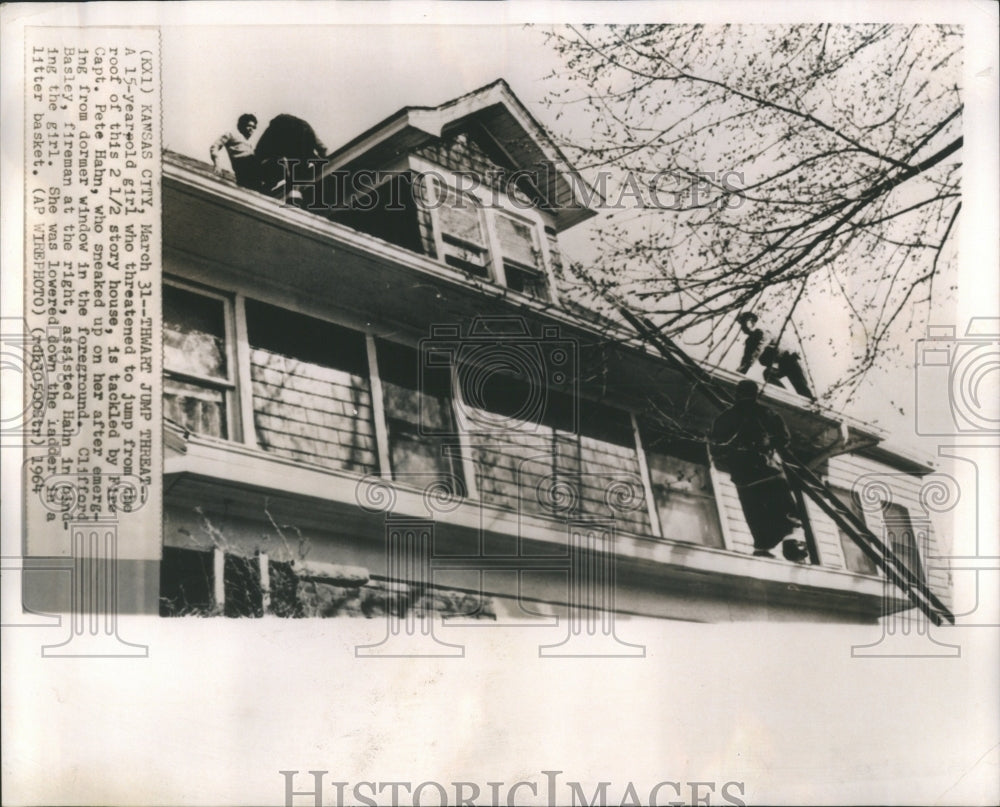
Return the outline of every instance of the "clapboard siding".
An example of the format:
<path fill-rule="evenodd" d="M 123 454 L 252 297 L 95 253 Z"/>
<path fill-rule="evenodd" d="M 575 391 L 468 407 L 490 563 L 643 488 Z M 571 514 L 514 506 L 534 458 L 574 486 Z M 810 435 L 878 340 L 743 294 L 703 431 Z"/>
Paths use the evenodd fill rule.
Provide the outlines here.
<path fill-rule="evenodd" d="M 821 565 L 829 568 L 846 569 L 846 562 L 838 529 L 829 517 L 810 499 L 806 497 L 806 510 L 808 519 L 814 535 Z"/>
<path fill-rule="evenodd" d="M 334 468 L 365 473 L 377 470 L 377 456 L 372 418 L 371 396 L 368 379 L 347 372 L 302 361 L 254 347 L 251 351 L 251 377 L 253 385 L 253 405 L 257 437 L 262 447 L 277 454 Z"/>
<path fill-rule="evenodd" d="M 736 487 L 727 473 L 719 472 L 715 477 L 715 488 L 718 499 L 720 519 L 725 522 L 724 534 L 728 535 L 730 544 L 727 548 L 733 551 L 745 553 L 753 553 L 753 539 L 745 519 Z"/>
<path fill-rule="evenodd" d="M 508 507 L 516 506 L 526 513 L 556 516 L 572 516 L 613 517 L 623 531 L 649 535 L 650 524 L 642 487 L 636 450 L 584 435 L 579 437 L 543 426 L 533 425 L 516 430 L 469 436 L 480 495 L 485 502 Z M 615 483 L 629 485 L 623 492 L 634 495 L 625 508 L 609 506 L 608 497 L 616 491 Z M 575 501 L 575 506 L 563 510 L 568 501 Z M 571 491 L 569 500 L 563 498 L 567 491 Z"/>

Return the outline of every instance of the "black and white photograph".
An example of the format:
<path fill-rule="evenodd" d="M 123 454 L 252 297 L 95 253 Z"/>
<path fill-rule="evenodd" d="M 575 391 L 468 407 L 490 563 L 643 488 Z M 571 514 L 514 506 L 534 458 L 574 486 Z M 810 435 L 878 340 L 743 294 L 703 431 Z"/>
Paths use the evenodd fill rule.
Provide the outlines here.
<path fill-rule="evenodd" d="M 421 2 L 5 4 L 2 12 L 2 709 L 4 805 L 519 805 L 996 804 L 1000 798 L 1000 511 L 1000 149 L 997 5 L 964 3 Z"/>

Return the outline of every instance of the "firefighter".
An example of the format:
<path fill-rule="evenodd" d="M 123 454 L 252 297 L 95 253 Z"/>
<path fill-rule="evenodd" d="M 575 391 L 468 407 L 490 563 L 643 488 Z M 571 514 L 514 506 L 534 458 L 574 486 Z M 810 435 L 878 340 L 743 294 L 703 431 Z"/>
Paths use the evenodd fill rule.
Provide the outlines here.
<path fill-rule="evenodd" d="M 754 556 L 774 558 L 771 552 L 780 542 L 785 559 L 802 562 L 809 556 L 804 542 L 788 537 L 801 526 L 795 499 L 783 471 L 778 452 L 789 443 L 789 433 L 783 419 L 758 401 L 759 389 L 755 382 L 745 379 L 737 385 L 735 403 L 716 418 L 711 433 L 713 453 L 722 469 L 728 471 L 736 488 L 754 543 Z"/>

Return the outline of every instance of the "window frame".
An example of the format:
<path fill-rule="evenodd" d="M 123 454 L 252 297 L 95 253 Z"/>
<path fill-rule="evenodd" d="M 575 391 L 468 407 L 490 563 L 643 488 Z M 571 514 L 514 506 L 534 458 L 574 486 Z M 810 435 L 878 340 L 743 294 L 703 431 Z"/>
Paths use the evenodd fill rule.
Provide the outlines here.
<path fill-rule="evenodd" d="M 651 518 L 654 514 L 658 538 L 701 547 L 706 549 L 731 550 L 732 544 L 726 519 L 719 500 L 719 481 L 707 447 L 704 450 L 704 463 L 693 461 L 685 457 L 648 447 L 648 443 L 641 425 L 636 417 L 636 432 L 644 460 L 645 469 L 648 476 L 648 487 L 647 494 L 649 498 Z M 710 487 L 707 493 L 684 491 L 675 491 L 682 496 L 686 496 L 704 503 L 709 508 L 714 519 L 714 530 L 717 540 L 717 545 L 709 544 L 702 541 L 689 541 L 667 534 L 661 513 L 657 496 L 657 489 L 663 487 L 654 480 L 654 469 L 651 460 L 654 455 L 673 458 L 674 460 L 704 468 L 704 477 Z"/>
<path fill-rule="evenodd" d="M 918 531 L 914 524 L 914 520 L 910 508 L 901 502 L 891 501 L 883 503 L 880 513 L 887 548 L 898 557 L 902 565 L 908 569 L 915 578 L 923 583 L 927 583 L 926 561 L 918 539 Z M 898 548 L 901 544 L 892 540 L 888 533 L 889 529 L 886 517 L 891 508 L 896 508 L 899 513 L 905 516 L 906 529 L 902 532 L 909 535 L 916 568 L 912 568 L 906 561 L 905 556 Z"/>
<path fill-rule="evenodd" d="M 542 247 L 544 227 L 523 216 L 515 214 L 507 210 L 493 209 L 489 217 L 492 230 L 496 237 L 496 264 L 502 268 L 505 286 L 512 291 L 540 300 L 547 301 L 551 298 L 552 290 L 551 278 L 548 272 L 545 254 Z M 532 252 L 536 254 L 539 265 L 530 266 L 506 255 L 501 241 L 498 223 L 503 218 L 524 225 L 528 228 L 533 241 Z M 544 285 L 544 296 L 511 288 L 508 276 L 508 269 L 512 269 L 523 274 L 536 276 Z"/>
<path fill-rule="evenodd" d="M 197 432 L 201 437 L 238 442 L 243 441 L 244 427 L 238 398 L 239 394 L 236 315 L 234 309 L 235 300 L 233 296 L 168 276 L 163 276 L 162 285 L 222 303 L 223 316 L 223 352 L 225 359 L 226 375 L 225 379 L 192 372 L 179 371 L 168 368 L 164 360 L 163 372 L 164 382 L 169 378 L 179 382 L 221 391 L 223 395 L 223 411 L 225 419 L 224 433 L 219 436 Z M 164 328 L 167 321 L 164 316 Z"/>
<path fill-rule="evenodd" d="M 379 442 L 380 477 L 395 483 L 406 483 L 406 479 L 396 479 L 397 470 L 392 460 L 394 434 L 419 437 L 419 426 L 402 418 L 391 416 L 387 409 L 385 383 L 398 387 L 402 386 L 383 377 L 382 365 L 379 359 L 378 342 L 397 345 L 413 351 L 419 361 L 420 347 L 409 342 L 393 340 L 367 333 L 366 339 L 370 377 L 372 381 L 373 405 L 375 412 L 377 438 Z M 470 481 L 467 459 L 467 437 L 458 425 L 458 412 L 455 397 L 458 391 L 457 378 L 452 367 L 448 390 L 448 410 L 459 451 L 442 452 L 442 459 L 448 467 L 444 472 L 459 480 L 463 498 L 470 499 L 478 498 L 473 477 Z M 436 445 L 433 441 L 424 445 Z M 418 389 L 414 389 L 419 394 L 424 394 Z"/>
<path fill-rule="evenodd" d="M 367 381 L 372 411 L 371 415 L 374 463 L 374 469 L 368 473 L 380 474 L 384 464 L 382 453 L 383 441 L 379 430 L 384 424 L 377 411 L 376 400 L 381 401 L 382 390 L 377 374 L 377 367 L 373 367 L 370 355 L 371 332 L 354 321 L 341 319 L 305 306 L 293 304 L 284 299 L 264 298 L 258 290 L 252 294 L 236 292 L 236 301 L 239 306 L 237 320 L 245 350 L 241 349 L 241 370 L 239 386 L 247 390 L 244 417 L 248 419 L 244 427 L 253 439 L 248 444 L 269 456 L 279 456 L 312 468 L 329 472 L 330 466 L 313 462 L 307 459 L 289 457 L 264 446 L 260 439 L 257 425 L 251 365 L 251 354 L 254 349 L 260 349 L 271 352 L 269 348 L 251 342 L 248 307 L 255 304 L 280 310 L 285 316 L 311 319 L 355 334 L 362 341 L 364 355 L 357 368 L 361 376 Z M 334 368 L 341 372 L 355 374 L 342 368 Z M 311 362 L 289 355 L 293 360 Z M 378 400 L 376 396 L 376 384 L 378 384 Z"/>
<path fill-rule="evenodd" d="M 841 504 L 845 507 L 869 529 L 865 509 L 854 491 L 829 481 L 828 485 Z M 854 545 L 853 541 L 847 533 L 831 519 L 832 524 L 837 534 L 844 563 L 844 569 L 853 574 L 857 574 L 869 577 L 878 577 L 880 573 L 879 567 L 858 548 L 866 563 L 871 565 L 873 571 L 861 571 L 850 568 L 845 548 L 845 541 Z"/>
<path fill-rule="evenodd" d="M 452 186 L 438 181 L 436 177 L 437 192 L 443 196 L 444 201 L 429 208 L 431 212 L 436 250 L 440 261 L 449 267 L 475 277 L 496 281 L 496 262 L 492 257 L 491 240 L 486 212 L 480 200 L 471 193 L 463 192 Z M 446 232 L 442 220 L 441 209 L 445 204 L 460 210 L 454 203 L 463 198 L 467 199 L 475 214 L 484 243 L 479 244 Z M 457 265 L 448 262 L 447 258 L 451 256 L 459 263 L 472 267 L 480 265 L 465 260 L 455 254 L 454 248 L 468 252 L 481 252 L 483 259 L 482 274 L 462 265 Z"/>
<path fill-rule="evenodd" d="M 459 176 L 439 165 L 418 157 L 411 157 L 410 170 L 424 177 L 433 179 L 439 192 L 453 195 L 461 193 L 474 199 L 486 239 L 486 278 L 513 293 L 544 303 L 559 303 L 558 294 L 551 271 L 552 263 L 546 232 L 546 221 L 536 207 L 515 203 L 509 195 L 481 185 L 473 188 L 464 188 Z M 508 284 L 504 266 L 505 260 L 497 227 L 497 218 L 500 214 L 530 227 L 538 252 L 540 265 L 536 267 L 525 266 L 516 260 L 509 261 L 517 271 L 537 274 L 544 283 L 547 295 L 541 296 L 511 288 Z M 480 276 L 448 263 L 445 259 L 446 250 L 439 208 L 440 204 L 428 204 L 415 195 L 416 203 L 430 213 L 435 246 L 438 262 L 474 277 Z"/>

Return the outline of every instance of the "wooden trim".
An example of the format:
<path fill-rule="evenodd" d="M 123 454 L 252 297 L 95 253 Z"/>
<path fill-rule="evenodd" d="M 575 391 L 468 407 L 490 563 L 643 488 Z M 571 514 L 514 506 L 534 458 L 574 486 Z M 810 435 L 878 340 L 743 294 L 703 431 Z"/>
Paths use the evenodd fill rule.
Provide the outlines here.
<path fill-rule="evenodd" d="M 258 509 L 260 496 L 283 495 L 301 500 L 304 514 L 319 506 L 320 529 L 337 529 L 330 512 L 357 513 L 357 474 L 310 468 L 235 444 L 191 438 L 187 454 L 168 459 L 165 473 L 184 476 L 167 505 L 187 507 L 202 481 L 225 486 L 235 508 L 241 506 L 241 496 L 247 496 L 246 505 Z M 839 598 L 871 597 L 878 607 L 885 595 L 884 580 L 838 569 L 765 561 L 740 553 L 673 539 L 655 539 L 651 535 L 617 532 L 616 553 L 624 573 L 655 577 L 692 572 L 703 581 L 705 574 L 725 578 L 753 580 L 807 589 L 832 592 Z M 553 548 L 565 547 L 565 523 L 476 501 L 465 501 L 453 511 L 439 514 L 436 520 L 471 537 L 484 531 L 494 534 L 522 535 Z M 397 499 L 395 512 L 404 517 L 427 518 L 422 491 L 402 483 L 396 486 Z M 373 533 L 365 538 L 375 541 L 378 536 Z"/>
<path fill-rule="evenodd" d="M 271 596 L 269 570 L 269 560 L 266 552 L 259 552 L 257 557 L 259 565 L 260 584 L 262 595 L 262 608 L 265 615 L 270 612 L 271 604 Z"/>
<path fill-rule="evenodd" d="M 224 609 L 225 603 L 225 586 L 224 582 L 225 560 L 225 553 L 220 547 L 215 546 L 213 550 L 213 597 L 215 602 L 215 606 L 220 612 Z"/>
<path fill-rule="evenodd" d="M 552 257 L 549 247 L 548 237 L 543 224 L 539 239 L 539 244 L 542 256 L 543 264 L 542 271 L 547 281 L 549 296 L 551 303 L 557 306 L 561 305 L 559 290 L 554 274 L 554 269 Z"/>
<path fill-rule="evenodd" d="M 235 388 L 235 383 L 230 380 L 214 378 L 210 376 L 204 376 L 199 374 L 183 372 L 169 369 L 164 369 L 164 376 L 175 380 L 182 383 L 187 383 L 217 390 L 226 393 L 232 392 Z"/>
<path fill-rule="evenodd" d="M 492 268 L 491 274 L 496 282 L 504 288 L 508 287 L 502 249 L 496 224 L 496 215 L 492 211 L 488 212 L 484 209 L 484 215 L 490 263 Z"/>
<path fill-rule="evenodd" d="M 458 368 L 453 364 L 451 368 L 451 394 L 452 416 L 459 442 L 462 468 L 466 489 L 467 498 L 471 500 L 479 500 L 479 493 L 476 475 L 476 465 L 473 459 L 473 448 L 469 433 L 462 426 L 462 419 L 460 415 L 460 408 L 464 403 L 462 398 L 458 376 Z"/>
<path fill-rule="evenodd" d="M 258 447 L 255 425 L 250 350 L 245 305 L 245 295 L 236 292 L 234 302 L 235 342 L 237 380 L 236 393 L 240 415 L 240 442 L 252 447 Z"/>
<path fill-rule="evenodd" d="M 374 335 L 365 333 L 366 350 L 369 373 L 369 384 L 372 406 L 372 415 L 379 468 L 379 474 L 383 479 L 392 480 L 391 457 L 390 453 L 388 423 L 385 415 L 384 400 L 384 394 L 378 369 L 377 350 Z"/>
<path fill-rule="evenodd" d="M 647 504 L 648 514 L 653 535 L 657 538 L 662 538 L 662 526 L 659 519 L 659 515 L 653 493 L 651 476 L 642 442 L 637 418 L 633 412 L 628 412 L 632 427 L 640 472 Z"/>
<path fill-rule="evenodd" d="M 202 203 L 221 207 L 270 227 L 290 233 L 327 248 L 332 247 L 369 259 L 380 259 L 392 270 L 407 269 L 443 285 L 500 299 L 508 294 L 506 290 L 450 267 L 441 261 L 304 211 L 281 207 L 272 199 L 221 183 L 208 171 L 169 154 L 164 159 L 164 198 L 184 197 L 182 203 Z M 659 367 L 663 360 L 656 351 L 623 325 L 597 327 L 591 320 L 530 296 L 513 294 L 508 298 L 519 308 L 592 335 L 612 338 L 648 357 Z M 219 266 L 235 280 L 230 285 L 258 291 L 266 287 L 268 292 L 289 299 L 308 300 L 297 283 L 284 283 L 280 278 L 254 274 L 252 268 L 208 260 L 175 245 L 164 245 L 164 260 L 169 263 L 171 254 L 195 261 L 202 266 Z M 880 440 L 885 438 L 884 430 L 821 407 L 805 409 L 797 396 L 772 387 L 767 390 L 771 399 L 817 421 L 829 420 L 833 425 L 844 421 L 854 430 Z M 718 381 L 736 384 L 742 377 L 739 373 L 707 365 L 706 370 Z M 881 449 L 892 453 L 892 457 L 876 459 L 893 467 L 892 459 L 905 460 L 901 449 L 880 443 Z M 337 309 L 338 322 L 350 322 L 353 314 L 347 309 Z M 182 266 L 171 270 L 176 277 L 189 275 Z M 415 157 L 410 163 L 417 171 L 420 161 Z M 199 277 L 213 277 L 209 272 L 198 272 Z M 927 465 L 922 471 L 933 471 L 933 466 Z M 423 165 L 440 170 L 424 160 Z M 285 307 L 294 308 L 294 304 L 284 303 Z M 245 278 L 250 278 L 254 285 L 250 286 Z"/>

